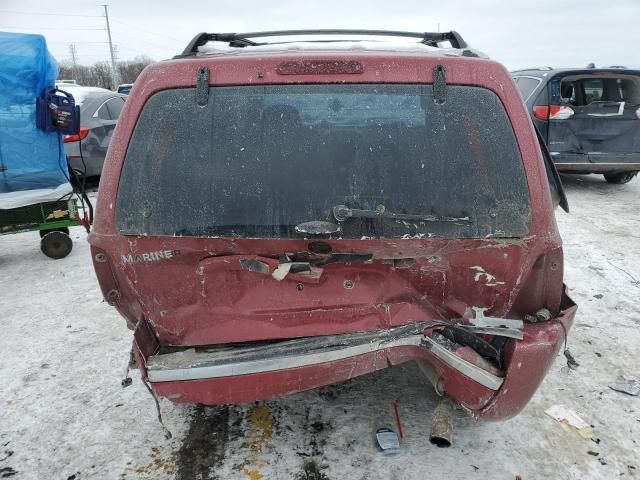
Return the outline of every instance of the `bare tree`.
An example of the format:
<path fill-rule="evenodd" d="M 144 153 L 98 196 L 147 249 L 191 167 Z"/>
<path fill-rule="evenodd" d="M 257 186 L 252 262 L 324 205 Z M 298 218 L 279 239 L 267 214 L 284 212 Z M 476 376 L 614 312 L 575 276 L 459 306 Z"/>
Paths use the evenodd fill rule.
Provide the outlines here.
<path fill-rule="evenodd" d="M 145 67 L 154 62 L 149 56 L 138 56 L 130 61 L 123 61 L 118 63 L 118 72 L 121 83 L 134 83 L 136 79 Z"/>
<path fill-rule="evenodd" d="M 108 62 L 97 62 L 91 68 L 94 79 L 94 85 L 89 85 L 105 88 L 111 90 L 118 86 L 112 85 L 112 73 L 111 68 Z"/>
<path fill-rule="evenodd" d="M 92 86 L 110 89 L 114 89 L 118 86 L 112 84 L 111 68 L 108 62 L 98 62 L 90 66 L 74 64 L 72 60 L 60 62 L 59 69 L 60 69 L 58 78 L 65 79 L 73 79 L 79 84 L 85 86 Z M 144 56 L 139 56 L 131 60 L 118 62 L 117 66 L 118 70 L 118 75 L 122 83 L 134 83 L 136 79 L 145 67 L 154 62 L 150 57 Z"/>

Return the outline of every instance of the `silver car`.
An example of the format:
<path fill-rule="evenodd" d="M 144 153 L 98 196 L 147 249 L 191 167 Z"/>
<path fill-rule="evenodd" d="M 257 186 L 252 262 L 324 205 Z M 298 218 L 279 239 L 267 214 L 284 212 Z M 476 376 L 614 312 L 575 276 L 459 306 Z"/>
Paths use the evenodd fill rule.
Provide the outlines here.
<path fill-rule="evenodd" d="M 64 137 L 65 149 L 70 167 L 78 175 L 87 178 L 100 176 L 106 154 L 113 132 L 127 96 L 101 88 L 58 85 L 59 88 L 73 95 L 77 105 L 81 107 L 80 133 L 76 135 L 68 135 Z"/>

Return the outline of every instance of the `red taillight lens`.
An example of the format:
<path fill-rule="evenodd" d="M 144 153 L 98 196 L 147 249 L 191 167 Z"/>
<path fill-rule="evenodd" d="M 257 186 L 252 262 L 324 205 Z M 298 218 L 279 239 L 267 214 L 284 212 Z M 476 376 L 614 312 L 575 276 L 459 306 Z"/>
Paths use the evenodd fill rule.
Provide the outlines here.
<path fill-rule="evenodd" d="M 88 128 L 80 128 L 79 134 L 71 135 L 65 135 L 64 138 L 64 143 L 76 142 L 82 140 L 88 136 L 89 130 Z"/>
<path fill-rule="evenodd" d="M 540 106 L 534 106 L 534 116 L 541 120 L 548 120 L 552 119 L 561 120 L 570 118 L 575 112 L 569 106 L 551 105 L 549 106 L 544 105 Z"/>
<path fill-rule="evenodd" d="M 549 107 L 547 106 L 534 106 L 534 110 L 533 108 L 534 115 L 537 119 L 546 121 L 549 117 Z"/>

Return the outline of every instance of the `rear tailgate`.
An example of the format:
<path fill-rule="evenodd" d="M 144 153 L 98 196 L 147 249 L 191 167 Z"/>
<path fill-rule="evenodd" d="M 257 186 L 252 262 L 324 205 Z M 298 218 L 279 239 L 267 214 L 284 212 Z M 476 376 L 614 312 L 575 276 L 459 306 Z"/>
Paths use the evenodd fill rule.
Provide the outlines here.
<path fill-rule="evenodd" d="M 551 117 L 549 124 L 549 149 L 555 154 L 570 154 L 587 155 L 591 163 L 602 163 L 627 161 L 640 162 L 640 72 L 599 71 L 559 76 L 550 81 L 551 105 L 556 107 L 562 112 L 555 117 Z"/>
<path fill-rule="evenodd" d="M 520 278 L 536 259 L 522 245 L 530 229 L 531 211 L 523 163 L 511 124 L 497 95 L 482 87 L 448 85 L 445 104 L 434 103 L 432 85 L 371 84 L 352 85 L 211 86 L 206 107 L 196 104 L 194 88 L 167 89 L 154 95 L 145 105 L 127 151 L 115 207 L 119 232 L 118 268 L 131 287 L 162 342 L 177 345 L 203 345 L 365 331 L 400 325 L 417 319 L 436 318 L 450 296 L 459 302 L 505 314 L 511 308 Z M 335 226 L 337 234 L 306 238 L 306 225 L 316 222 Z M 341 219 L 334 210 L 340 206 L 362 212 L 374 212 L 372 217 Z M 325 256 L 309 243 L 315 239 L 330 256 Z M 382 216 L 385 212 L 402 213 L 400 218 Z"/>

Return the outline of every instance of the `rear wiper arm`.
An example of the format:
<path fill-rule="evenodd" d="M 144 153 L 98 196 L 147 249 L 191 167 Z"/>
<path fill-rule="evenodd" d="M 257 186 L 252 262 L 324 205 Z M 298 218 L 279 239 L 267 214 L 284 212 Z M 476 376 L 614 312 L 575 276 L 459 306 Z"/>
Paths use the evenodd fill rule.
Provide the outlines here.
<path fill-rule="evenodd" d="M 333 206 L 333 215 L 338 222 L 343 222 L 350 218 L 385 218 L 398 220 L 413 221 L 440 222 L 466 222 L 470 224 L 471 220 L 468 216 L 464 217 L 455 217 L 439 216 L 427 214 L 400 214 L 387 211 L 383 205 L 379 205 L 375 210 L 353 209 L 343 205 Z"/>

